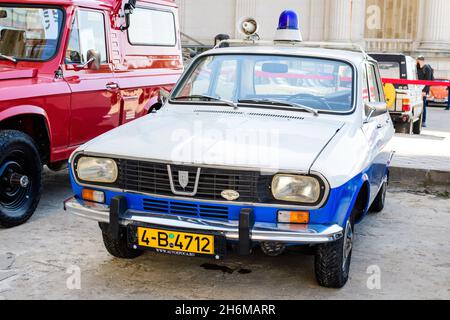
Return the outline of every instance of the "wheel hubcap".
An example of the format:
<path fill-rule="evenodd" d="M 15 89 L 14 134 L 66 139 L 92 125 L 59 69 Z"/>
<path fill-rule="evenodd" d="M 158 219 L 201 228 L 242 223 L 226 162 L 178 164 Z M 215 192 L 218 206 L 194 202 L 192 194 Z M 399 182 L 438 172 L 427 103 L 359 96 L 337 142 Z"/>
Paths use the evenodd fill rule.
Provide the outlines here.
<path fill-rule="evenodd" d="M 24 160 L 21 152 L 13 152 L 4 162 L 0 164 L 0 206 L 5 212 L 13 215 L 18 214 L 23 210 L 25 204 L 29 201 L 30 197 L 29 195 L 32 187 L 32 182 L 27 171 L 29 169 Z"/>
<path fill-rule="evenodd" d="M 344 238 L 343 251 L 343 269 L 345 270 L 347 262 L 351 253 L 353 245 L 353 233 L 352 226 L 350 222 L 351 221 L 347 221 Z"/>

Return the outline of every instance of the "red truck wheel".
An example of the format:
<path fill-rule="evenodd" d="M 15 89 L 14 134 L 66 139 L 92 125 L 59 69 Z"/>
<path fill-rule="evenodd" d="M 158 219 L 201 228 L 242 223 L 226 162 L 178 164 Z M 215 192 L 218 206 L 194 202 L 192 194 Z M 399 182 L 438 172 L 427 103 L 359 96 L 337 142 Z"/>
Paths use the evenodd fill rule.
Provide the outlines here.
<path fill-rule="evenodd" d="M 42 188 L 42 165 L 39 153 L 32 138 L 22 132 L 13 130 L 4 130 L 0 132 L 0 226 L 10 228 L 25 223 L 33 214 L 39 202 Z"/>

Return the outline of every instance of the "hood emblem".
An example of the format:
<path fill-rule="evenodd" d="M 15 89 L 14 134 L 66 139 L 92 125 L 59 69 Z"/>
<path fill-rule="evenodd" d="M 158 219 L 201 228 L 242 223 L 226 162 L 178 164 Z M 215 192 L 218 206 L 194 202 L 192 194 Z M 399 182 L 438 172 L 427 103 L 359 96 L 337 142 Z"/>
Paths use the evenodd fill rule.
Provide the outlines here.
<path fill-rule="evenodd" d="M 187 171 L 179 171 L 178 174 L 179 185 L 184 189 L 188 186 L 189 182 L 189 172 Z"/>
<path fill-rule="evenodd" d="M 240 195 L 237 191 L 233 190 L 224 190 L 221 192 L 221 196 L 225 199 L 231 201 L 237 200 L 240 196 Z"/>

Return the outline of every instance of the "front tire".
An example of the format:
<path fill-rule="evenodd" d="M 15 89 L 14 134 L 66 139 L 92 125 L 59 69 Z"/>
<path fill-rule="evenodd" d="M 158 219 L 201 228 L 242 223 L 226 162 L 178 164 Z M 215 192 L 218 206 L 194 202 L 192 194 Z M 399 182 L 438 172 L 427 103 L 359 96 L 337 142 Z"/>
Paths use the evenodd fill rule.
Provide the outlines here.
<path fill-rule="evenodd" d="M 353 219 L 352 217 L 347 221 L 344 235 L 342 238 L 334 242 L 320 245 L 316 248 L 315 261 L 315 273 L 317 281 L 319 285 L 328 288 L 342 288 L 347 283 L 349 275 L 354 235 L 353 231 L 354 227 Z"/>
<path fill-rule="evenodd" d="M 113 256 L 122 259 L 133 259 L 139 257 L 144 253 L 140 250 L 133 249 L 128 247 L 127 234 L 126 229 L 122 227 L 120 229 L 119 239 L 113 239 L 107 231 L 107 225 L 100 225 L 102 232 L 103 239 L 104 245 L 107 251 Z"/>
<path fill-rule="evenodd" d="M 32 138 L 26 134 L 15 130 L 4 130 L 0 132 L 0 225 L 7 228 L 15 227 L 24 223 L 32 216 L 35 211 L 40 200 L 42 189 L 42 164 L 39 152 Z"/>

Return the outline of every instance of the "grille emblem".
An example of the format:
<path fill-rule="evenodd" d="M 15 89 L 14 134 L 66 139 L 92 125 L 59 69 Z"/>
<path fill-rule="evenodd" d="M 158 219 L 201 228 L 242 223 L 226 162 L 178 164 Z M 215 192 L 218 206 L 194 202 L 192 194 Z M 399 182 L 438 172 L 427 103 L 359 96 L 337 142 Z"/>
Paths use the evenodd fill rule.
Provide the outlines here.
<path fill-rule="evenodd" d="M 233 190 L 224 190 L 221 192 L 221 196 L 225 199 L 231 201 L 237 200 L 240 196 L 240 195 L 237 191 Z"/>
<path fill-rule="evenodd" d="M 176 183 L 172 174 L 172 170 L 171 165 L 167 165 L 167 170 L 169 177 L 169 181 L 171 190 L 173 194 L 181 196 L 188 196 L 192 197 L 196 195 L 197 193 L 200 176 L 201 170 L 201 168 L 197 168 L 197 172 L 195 176 L 195 180 L 193 184 L 193 190 L 192 192 L 188 192 L 184 189 L 188 186 L 189 182 L 189 172 L 187 171 L 178 171 L 178 184 L 176 184 L 182 186 L 183 191 L 177 189 L 175 185 Z"/>
<path fill-rule="evenodd" d="M 184 189 L 186 188 L 189 183 L 189 172 L 187 171 L 179 171 L 178 174 L 178 178 L 180 186 Z"/>

